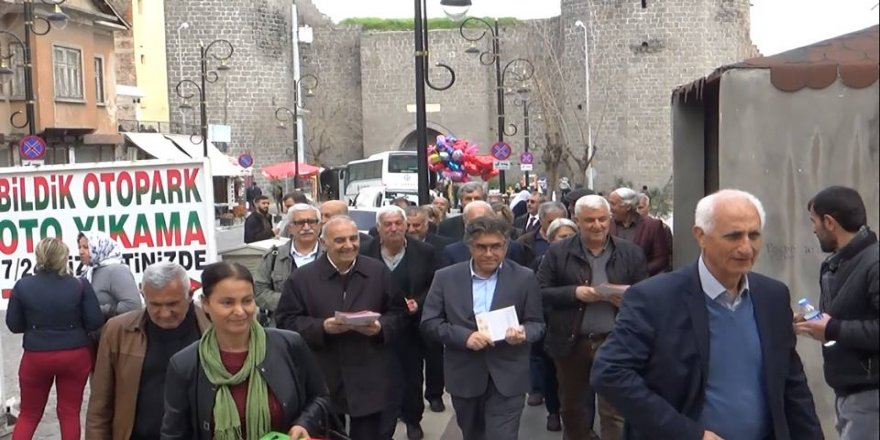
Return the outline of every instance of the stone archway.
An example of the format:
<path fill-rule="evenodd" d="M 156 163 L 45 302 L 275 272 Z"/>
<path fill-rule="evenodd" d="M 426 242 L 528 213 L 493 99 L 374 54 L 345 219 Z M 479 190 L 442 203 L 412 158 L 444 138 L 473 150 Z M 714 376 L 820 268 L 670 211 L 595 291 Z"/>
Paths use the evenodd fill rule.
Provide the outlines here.
<path fill-rule="evenodd" d="M 401 142 L 398 149 L 402 151 L 415 151 L 417 144 L 417 132 L 414 130 L 409 133 Z M 444 134 L 434 129 L 429 127 L 427 129 L 427 135 L 428 145 L 433 144 L 436 136 Z"/>

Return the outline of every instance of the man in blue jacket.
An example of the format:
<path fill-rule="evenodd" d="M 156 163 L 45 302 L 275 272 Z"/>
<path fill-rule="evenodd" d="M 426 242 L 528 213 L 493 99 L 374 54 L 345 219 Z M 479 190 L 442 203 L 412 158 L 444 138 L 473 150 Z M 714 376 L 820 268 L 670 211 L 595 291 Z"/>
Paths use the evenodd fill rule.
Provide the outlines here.
<path fill-rule="evenodd" d="M 626 439 L 737 440 L 771 439 L 780 440 L 815 440 L 823 437 L 800 359 L 796 352 L 789 291 L 781 282 L 750 271 L 760 251 L 765 214 L 761 204 L 753 195 L 740 191 L 724 190 L 701 199 L 697 206 L 693 233 L 703 253 L 696 263 L 672 273 L 659 275 L 633 286 L 624 294 L 623 304 L 611 335 L 600 349 L 592 370 L 591 383 L 626 418 L 625 435 Z"/>

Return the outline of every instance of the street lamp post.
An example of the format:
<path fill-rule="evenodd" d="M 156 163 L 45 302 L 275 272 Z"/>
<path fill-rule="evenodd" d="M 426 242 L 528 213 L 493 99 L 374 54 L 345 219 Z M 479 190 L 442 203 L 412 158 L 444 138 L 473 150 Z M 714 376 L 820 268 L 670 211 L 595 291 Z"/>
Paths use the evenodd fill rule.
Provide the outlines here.
<path fill-rule="evenodd" d="M 67 0 L 39 0 L 44 4 L 54 7 L 54 11 L 45 18 L 36 16 L 34 10 L 34 0 L 23 0 L 24 29 L 24 41 L 12 33 L 1 29 L 0 34 L 8 34 L 21 49 L 24 72 L 25 102 L 25 121 L 21 123 L 16 122 L 17 117 L 21 115 L 21 111 L 14 112 L 9 119 L 12 126 L 18 129 L 28 127 L 28 135 L 35 135 L 36 131 L 35 120 L 35 104 L 33 77 L 33 66 L 30 49 L 31 45 L 31 34 L 42 36 L 51 31 L 53 22 L 64 25 L 69 17 L 61 11 L 60 5 Z M 0 75 L 9 75 L 14 74 L 14 69 L 0 67 Z M 42 21 L 46 26 L 46 30 L 38 31 L 35 27 L 36 21 Z M 6 56 L 0 56 L 0 60 L 11 60 L 14 54 L 10 53 Z"/>
<path fill-rule="evenodd" d="M 479 53 L 479 60 L 483 65 L 495 65 L 496 87 L 497 124 L 497 142 L 503 142 L 505 135 L 512 136 L 516 134 L 516 126 L 512 124 L 508 128 L 505 124 L 504 98 L 507 75 L 511 75 L 513 80 L 519 83 L 524 83 L 533 77 L 534 71 L 534 66 L 529 60 L 522 58 L 513 59 L 502 66 L 499 28 L 498 19 L 494 20 L 494 25 L 484 19 L 475 17 L 470 17 L 462 22 L 459 29 L 462 37 L 471 42 L 479 41 L 488 35 L 491 35 L 491 51 L 479 52 L 479 49 L 472 48 L 467 50 L 468 53 Z M 485 25 L 488 30 L 484 30 L 476 37 L 467 35 L 465 30 L 469 22 L 477 22 Z M 502 194 L 506 189 L 506 180 L 505 171 L 501 170 L 499 174 L 499 181 Z"/>
<path fill-rule="evenodd" d="M 207 83 L 215 83 L 219 78 L 218 70 L 219 72 L 230 70 L 229 66 L 224 63 L 233 55 L 234 47 L 230 42 L 224 39 L 217 39 L 206 45 L 200 42 L 200 84 L 190 79 L 184 79 L 178 82 L 175 88 L 177 95 L 185 101 L 178 107 L 182 109 L 191 109 L 192 107 L 187 101 L 197 95 L 194 93 L 185 93 L 182 88 L 183 85 L 188 84 L 196 89 L 199 97 L 200 121 L 200 134 L 204 157 L 208 157 L 208 128 L 206 104 L 206 87 Z M 210 56 L 220 63 L 216 70 L 208 70 L 208 57 Z M 215 47 L 222 52 L 213 55 L 211 51 Z M 191 135 L 191 142 L 196 143 Z M 226 51 L 223 51 L 222 45 L 226 47 Z"/>
<path fill-rule="evenodd" d="M 428 77 L 429 63 L 427 13 L 425 0 L 414 0 L 415 76 L 416 102 L 416 122 L 418 194 L 419 204 L 422 205 L 430 203 L 429 192 L 429 182 L 427 158 L 427 146 L 426 95 L 425 84 L 438 92 L 451 88 L 455 81 L 455 73 L 451 67 L 442 63 L 437 63 L 436 66 L 443 68 L 450 73 L 450 81 L 446 84 L 441 86 L 433 85 Z M 470 0 L 441 0 L 441 7 L 458 9 L 463 14 L 471 4 Z"/>
<path fill-rule="evenodd" d="M 583 29 L 584 35 L 584 40 L 585 86 L 585 109 L 587 124 L 587 153 L 588 165 L 586 171 L 587 184 L 589 189 L 594 189 L 592 162 L 593 156 L 592 131 L 590 107 L 590 84 L 589 61 L 589 47 L 588 30 L 583 21 L 579 20 L 575 22 L 575 26 Z"/>
<path fill-rule="evenodd" d="M 523 128 L 524 148 L 524 152 L 527 153 L 530 151 L 530 122 L 529 109 L 533 102 L 528 99 L 528 89 L 520 89 L 519 92 L 522 97 L 515 99 L 515 105 L 522 107 L 523 111 Z M 530 187 L 529 173 L 528 171 L 524 171 L 524 175 L 526 187 Z"/>
<path fill-rule="evenodd" d="M 280 123 L 278 128 L 285 128 L 284 122 L 290 122 L 292 129 L 292 149 L 288 154 L 293 155 L 294 169 L 294 189 L 299 189 L 299 155 L 298 126 L 299 110 L 304 109 L 304 105 L 300 99 L 299 89 L 301 85 L 306 85 L 306 90 L 303 96 L 308 97 L 313 96 L 313 90 L 318 86 L 318 79 L 315 75 L 307 74 L 293 80 L 293 85 L 294 95 L 292 108 L 282 107 L 277 108 L 275 112 L 275 117 Z"/>

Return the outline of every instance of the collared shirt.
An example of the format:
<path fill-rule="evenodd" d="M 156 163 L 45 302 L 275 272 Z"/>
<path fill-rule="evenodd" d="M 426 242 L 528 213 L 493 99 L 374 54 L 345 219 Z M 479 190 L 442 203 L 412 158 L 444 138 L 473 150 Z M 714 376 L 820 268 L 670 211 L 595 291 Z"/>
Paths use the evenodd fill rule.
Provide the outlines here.
<path fill-rule="evenodd" d="M 357 257 L 353 260 L 350 266 L 347 270 L 343 271 L 342 272 L 339 268 L 329 256 L 328 256 L 327 260 L 331 265 L 339 274 L 344 276 L 345 275 L 349 274 L 355 266 Z"/>
<path fill-rule="evenodd" d="M 605 301 L 600 301 L 584 304 L 585 309 L 583 317 L 579 331 L 581 335 L 598 334 L 606 334 L 611 332 L 614 327 L 617 311 L 617 307 Z M 615 248 L 609 237 L 599 254 L 595 255 L 587 248 L 583 250 L 591 269 L 591 275 L 590 286 L 595 287 L 608 282 L 607 273 L 606 269 Z"/>
<path fill-rule="evenodd" d="M 406 240 L 404 240 L 404 244 L 399 253 L 395 255 L 390 255 L 384 246 L 380 246 L 380 251 L 382 258 L 389 270 L 394 271 L 403 259 L 405 255 L 406 251 Z"/>
<path fill-rule="evenodd" d="M 539 219 L 537 215 L 529 215 L 529 216 L 524 226 L 526 232 L 530 231 L 533 228 L 539 224 Z"/>
<path fill-rule="evenodd" d="M 721 304 L 729 310 L 734 311 L 738 308 L 742 301 L 743 295 L 747 294 L 749 289 L 748 276 L 743 276 L 740 282 L 738 294 L 735 295 L 728 291 L 710 272 L 704 262 L 701 254 L 698 264 L 698 271 L 701 285 L 706 296 L 717 303 Z"/>
<path fill-rule="evenodd" d="M 317 242 L 312 250 L 306 253 L 301 253 L 296 250 L 295 243 L 291 242 L 291 247 L 290 256 L 294 261 L 297 267 L 301 267 L 314 261 L 317 257 L 319 251 L 318 249 L 319 247 Z"/>
<path fill-rule="evenodd" d="M 619 221 L 615 221 L 616 225 L 615 232 L 617 237 L 625 239 L 631 241 L 635 238 L 635 233 L 636 229 L 642 221 L 641 215 L 637 215 L 635 219 L 629 226 L 625 226 L 625 223 Z"/>
<path fill-rule="evenodd" d="M 470 265 L 472 280 L 473 304 L 474 315 L 490 311 L 498 278 L 498 273 L 502 267 L 500 266 L 487 278 L 482 277 L 474 271 L 473 261 L 471 258 Z"/>

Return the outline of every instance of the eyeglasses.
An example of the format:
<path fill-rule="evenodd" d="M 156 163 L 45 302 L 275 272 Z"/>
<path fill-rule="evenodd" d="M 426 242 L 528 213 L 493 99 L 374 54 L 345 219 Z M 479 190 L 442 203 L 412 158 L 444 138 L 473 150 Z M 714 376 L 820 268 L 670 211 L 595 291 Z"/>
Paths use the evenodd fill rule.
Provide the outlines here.
<path fill-rule="evenodd" d="M 318 219 L 311 218 L 313 219 L 308 219 L 294 220 L 291 224 L 298 226 L 303 226 L 307 224 L 311 226 L 319 223 Z"/>
<path fill-rule="evenodd" d="M 490 252 L 495 253 L 500 252 L 504 247 L 506 243 L 494 243 L 490 244 L 472 244 L 473 249 L 482 254 Z"/>

